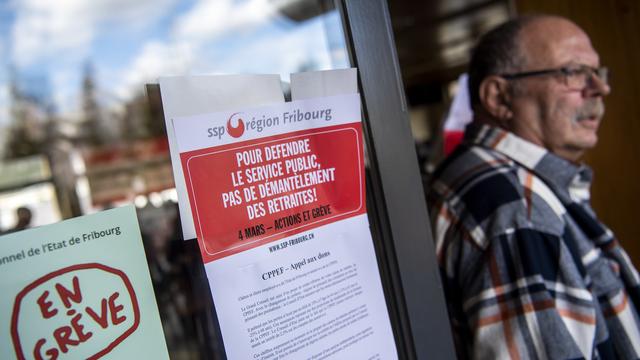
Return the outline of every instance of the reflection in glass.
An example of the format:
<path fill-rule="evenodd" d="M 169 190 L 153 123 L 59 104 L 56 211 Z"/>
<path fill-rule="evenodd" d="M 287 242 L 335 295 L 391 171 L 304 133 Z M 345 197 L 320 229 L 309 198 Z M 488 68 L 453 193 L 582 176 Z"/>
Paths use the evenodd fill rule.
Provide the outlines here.
<path fill-rule="evenodd" d="M 330 1 L 316 0 L 172 0 L 43 2 L 38 0 L 0 3 L 0 88 L 0 231 L 10 228 L 16 221 L 15 210 L 24 205 L 34 213 L 30 226 L 37 226 L 128 203 L 136 205 L 165 332 L 172 358 L 215 358 L 221 354 L 220 346 L 197 245 L 194 241 L 183 242 L 178 228 L 176 199 L 159 97 L 150 86 L 148 97 L 144 85 L 155 82 L 159 76 L 228 73 L 278 73 L 285 84 L 293 72 L 349 67 L 339 15 Z"/>

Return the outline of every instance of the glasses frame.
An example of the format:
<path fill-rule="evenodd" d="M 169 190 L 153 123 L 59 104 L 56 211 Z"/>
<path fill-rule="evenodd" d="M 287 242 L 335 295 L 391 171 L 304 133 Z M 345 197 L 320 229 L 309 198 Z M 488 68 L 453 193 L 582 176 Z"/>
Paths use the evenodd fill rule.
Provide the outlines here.
<path fill-rule="evenodd" d="M 599 81 L 606 85 L 609 85 L 608 81 L 609 75 L 609 69 L 606 67 L 593 67 L 586 65 L 581 65 L 577 66 L 566 66 L 558 68 L 546 69 L 508 74 L 499 74 L 498 76 L 509 80 L 550 75 L 563 76 L 565 85 L 569 86 L 569 78 L 583 73 L 587 76 L 583 88 L 590 86 L 593 86 L 593 78 L 597 77 Z"/>

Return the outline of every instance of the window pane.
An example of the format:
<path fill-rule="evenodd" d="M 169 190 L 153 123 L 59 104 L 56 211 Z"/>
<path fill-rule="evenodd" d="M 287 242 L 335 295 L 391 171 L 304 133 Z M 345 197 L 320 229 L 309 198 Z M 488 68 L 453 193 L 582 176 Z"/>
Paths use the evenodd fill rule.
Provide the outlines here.
<path fill-rule="evenodd" d="M 289 73 L 349 67 L 340 18 L 331 1 L 311 0 L 286 1 L 278 0 L 205 0 L 182 1 L 172 0 L 43 2 L 38 0 L 0 3 L 0 96 L 0 152 L 2 159 L 0 177 L 0 231 L 13 227 L 17 220 L 15 212 L 19 206 L 28 206 L 34 214 L 29 226 L 42 225 L 128 203 L 136 204 L 166 338 L 172 358 L 223 358 L 221 342 L 210 300 L 210 294 L 196 242 L 181 239 L 170 161 L 159 99 L 145 96 L 145 84 L 155 82 L 158 76 L 227 73 L 279 73 L 286 92 Z"/>

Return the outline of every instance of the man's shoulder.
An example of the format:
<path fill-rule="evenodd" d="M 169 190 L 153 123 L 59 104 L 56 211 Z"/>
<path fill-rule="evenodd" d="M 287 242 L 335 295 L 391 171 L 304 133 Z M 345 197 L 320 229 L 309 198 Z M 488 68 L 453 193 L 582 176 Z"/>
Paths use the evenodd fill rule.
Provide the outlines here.
<path fill-rule="evenodd" d="M 430 184 L 428 200 L 432 211 L 447 212 L 448 217 L 455 219 L 471 233 L 480 234 L 484 240 L 517 229 L 527 228 L 543 230 L 552 233 L 561 234 L 563 230 L 562 216 L 564 208 L 550 189 L 532 172 L 503 154 L 490 148 L 475 146 L 466 147 L 461 147 L 437 169 Z"/>
<path fill-rule="evenodd" d="M 521 195 L 521 187 L 517 178 L 518 165 L 505 155 L 492 149 L 478 146 L 465 146 L 461 145 L 435 171 L 430 182 L 430 195 L 444 201 L 467 194 L 469 191 L 474 192 L 479 189 L 487 196 L 492 195 L 512 197 Z"/>

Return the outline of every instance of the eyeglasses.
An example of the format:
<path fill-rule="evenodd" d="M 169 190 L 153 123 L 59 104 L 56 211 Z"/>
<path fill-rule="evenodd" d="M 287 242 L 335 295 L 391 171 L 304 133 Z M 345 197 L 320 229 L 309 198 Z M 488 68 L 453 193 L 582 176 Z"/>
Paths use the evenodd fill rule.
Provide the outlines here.
<path fill-rule="evenodd" d="M 551 75 L 562 77 L 565 85 L 570 88 L 580 90 L 584 89 L 588 86 L 590 87 L 594 86 L 594 77 L 597 77 L 604 85 L 608 85 L 608 79 L 609 71 L 607 67 L 600 67 L 596 68 L 585 65 L 580 65 L 578 66 L 570 66 L 553 69 L 548 69 L 535 71 L 523 72 L 511 74 L 500 74 L 500 76 L 506 79 L 518 79 L 528 77 Z"/>

